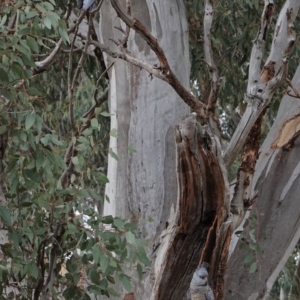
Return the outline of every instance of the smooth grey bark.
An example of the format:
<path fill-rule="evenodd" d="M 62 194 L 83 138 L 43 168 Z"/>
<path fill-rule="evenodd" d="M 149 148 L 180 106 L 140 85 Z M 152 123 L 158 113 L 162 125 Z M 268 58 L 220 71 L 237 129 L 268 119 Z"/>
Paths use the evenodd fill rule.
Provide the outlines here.
<path fill-rule="evenodd" d="M 224 299 L 237 299 L 241 300 L 248 299 L 267 299 L 270 290 L 279 273 L 300 238 L 300 208 L 299 201 L 300 187 L 299 183 L 300 175 L 300 161 L 299 157 L 300 141 L 298 134 L 300 127 L 300 117 L 299 113 L 300 103 L 298 99 L 285 96 L 281 102 L 277 117 L 268 135 L 261 148 L 261 152 L 257 163 L 254 178 L 253 191 L 258 191 L 259 195 L 251 212 L 251 216 L 256 215 L 258 219 L 256 231 L 256 240 L 262 247 L 263 251 L 262 255 L 256 255 L 259 270 L 253 274 L 249 274 L 249 264 L 244 264 L 244 257 L 251 252 L 250 248 L 239 249 L 238 245 L 229 260 L 227 273 Z M 292 84 L 299 90 L 300 86 L 300 67 L 298 67 Z"/>
<path fill-rule="evenodd" d="M 111 137 L 110 147 L 118 156 L 118 161 L 109 156 L 108 177 L 110 181 L 106 189 L 106 193 L 110 199 L 110 203 L 106 202 L 104 208 L 104 213 L 126 217 L 131 214 L 131 220 L 139 225 L 139 235 L 146 240 L 150 249 L 155 248 L 155 241 L 175 211 L 177 198 L 177 184 L 175 168 L 175 147 L 173 126 L 178 123 L 180 119 L 189 113 L 189 109 L 167 83 L 155 78 L 151 78 L 147 72 L 125 62 L 106 57 L 107 66 L 116 61 L 110 72 L 111 89 L 110 94 L 110 111 L 112 115 L 111 128 L 116 128 L 118 133 L 117 138 Z M 189 87 L 189 63 L 188 30 L 184 5 L 182 0 L 167 0 L 163 1 L 143 0 L 131 0 L 131 6 L 132 16 L 140 20 L 153 35 L 157 37 L 161 47 L 165 49 L 168 60 L 176 75 L 185 86 Z M 124 25 L 116 16 L 115 12 L 108 1 L 104 1 L 101 11 L 100 27 L 101 42 L 109 47 L 114 51 L 118 51 L 117 47 L 109 41 L 110 37 L 115 40 L 122 39 L 122 34 L 113 26 L 121 26 L 125 29 Z M 132 30 L 129 36 L 128 49 L 136 57 L 153 65 L 157 63 L 157 59 L 145 41 Z M 133 280 L 134 291 L 136 299 L 150 299 L 152 285 L 155 279 L 155 273 L 152 268 L 151 275 L 148 271 L 142 283 Z M 127 147 L 132 146 L 137 152 L 132 154 Z M 149 252 L 150 258 L 153 253 Z"/>

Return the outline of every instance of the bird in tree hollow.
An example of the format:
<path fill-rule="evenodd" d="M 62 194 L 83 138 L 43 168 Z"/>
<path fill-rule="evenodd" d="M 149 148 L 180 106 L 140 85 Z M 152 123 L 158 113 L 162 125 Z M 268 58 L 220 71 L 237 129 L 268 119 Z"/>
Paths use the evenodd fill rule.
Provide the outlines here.
<path fill-rule="evenodd" d="M 83 10 L 86 11 L 89 9 L 94 2 L 96 0 L 78 0 L 77 4 L 78 8 Z"/>
<path fill-rule="evenodd" d="M 197 268 L 193 275 L 192 282 L 191 280 L 190 287 L 190 294 L 191 300 L 215 300 L 215 298 L 213 292 L 211 288 L 208 284 L 208 274 L 207 269 L 209 265 L 207 263 L 203 263 L 200 267 Z"/>

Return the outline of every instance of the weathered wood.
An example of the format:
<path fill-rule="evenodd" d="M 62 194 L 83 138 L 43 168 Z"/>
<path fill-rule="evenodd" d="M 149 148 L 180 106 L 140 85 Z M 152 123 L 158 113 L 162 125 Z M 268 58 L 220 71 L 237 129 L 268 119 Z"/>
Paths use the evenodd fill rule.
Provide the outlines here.
<path fill-rule="evenodd" d="M 226 197 L 226 190 L 227 186 L 224 171 L 220 166 L 219 160 L 220 146 L 209 131 L 198 123 L 195 115 L 191 115 L 181 122 L 180 125 L 175 127 L 175 131 L 177 152 L 177 174 L 179 187 L 177 213 L 175 224 L 170 224 L 172 232 L 168 247 L 164 254 L 160 273 L 156 280 L 156 284 L 154 288 L 154 299 L 161 300 L 181 300 L 188 289 L 192 275 L 199 263 L 202 251 L 205 245 L 207 246 L 205 260 L 210 262 L 216 241 L 217 232 L 222 222 L 218 222 L 219 218 L 218 213 L 224 218 L 224 201 Z M 209 231 L 212 238 L 208 246 L 206 243 L 207 237 Z"/>

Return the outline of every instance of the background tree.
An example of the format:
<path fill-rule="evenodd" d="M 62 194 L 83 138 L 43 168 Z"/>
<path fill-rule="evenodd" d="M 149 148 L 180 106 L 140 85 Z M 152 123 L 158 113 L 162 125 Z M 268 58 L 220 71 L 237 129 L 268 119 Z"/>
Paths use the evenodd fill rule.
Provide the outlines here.
<path fill-rule="evenodd" d="M 1 273 L 5 297 L 31 299 L 47 297 L 74 299 L 88 298 L 90 294 L 112 296 L 116 293 L 112 288 L 115 282 L 134 292 L 125 297 L 140 299 L 182 299 L 186 293 L 192 274 L 200 261 L 210 262 L 210 280 L 217 299 L 261 299 L 267 297 L 276 278 L 299 239 L 299 214 L 297 178 L 299 173 L 297 151 L 299 94 L 296 41 L 298 1 L 275 4 L 283 9 L 275 10 L 273 1 L 215 1 L 171 1 L 133 0 L 120 3 L 116 0 L 96 2 L 88 13 L 74 10 L 72 1 L 16 1 L 13 6 L 7 2 L 1 8 L 1 56 L 0 75 L 3 113 L 0 120 L 2 173 L 1 177 L 2 201 L 0 212 L 3 223 L 2 264 Z M 238 232 L 240 239 L 236 248 L 234 233 L 251 206 L 251 213 L 243 229 Z M 138 261 L 136 268 L 142 281 L 132 272 L 133 290 L 129 282 L 130 263 Z M 107 151 L 109 182 L 104 193 Z M 109 84 L 109 114 L 104 111 Z M 110 116 L 110 141 L 108 147 L 107 140 L 108 116 Z M 287 93 L 281 101 L 277 117 L 276 113 L 283 90 Z M 150 265 L 141 240 L 145 240 Z M 238 175 L 230 187 L 228 181 Z M 178 124 L 190 111 L 194 112 Z M 261 136 L 265 138 L 259 151 Z M 150 266 L 143 271 L 141 264 Z M 103 212 L 101 202 L 105 197 Z"/>

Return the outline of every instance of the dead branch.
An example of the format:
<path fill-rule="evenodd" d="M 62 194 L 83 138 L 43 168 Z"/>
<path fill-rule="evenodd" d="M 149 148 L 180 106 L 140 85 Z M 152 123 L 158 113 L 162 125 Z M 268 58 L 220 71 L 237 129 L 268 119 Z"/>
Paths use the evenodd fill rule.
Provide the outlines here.
<path fill-rule="evenodd" d="M 220 165 L 218 160 L 222 160 L 220 143 L 210 132 L 207 126 L 202 127 L 196 120 L 196 114 L 192 114 L 175 127 L 175 133 L 177 153 L 177 173 L 179 185 L 178 203 L 176 220 L 174 225 L 170 224 L 162 234 L 161 245 L 158 249 L 156 255 L 160 265 L 160 273 L 157 275 L 154 287 L 154 299 L 182 299 L 187 290 L 193 273 L 199 263 L 202 250 L 206 245 L 207 249 L 206 253 L 211 253 L 206 257 L 210 263 L 212 256 L 212 250 L 216 241 L 212 238 L 217 236 L 216 232 L 226 216 L 226 208 L 229 201 L 228 185 L 226 174 L 226 170 L 222 163 Z M 207 247 L 207 236 L 211 231 L 212 227 L 214 232 L 211 236 L 212 243 Z"/>

